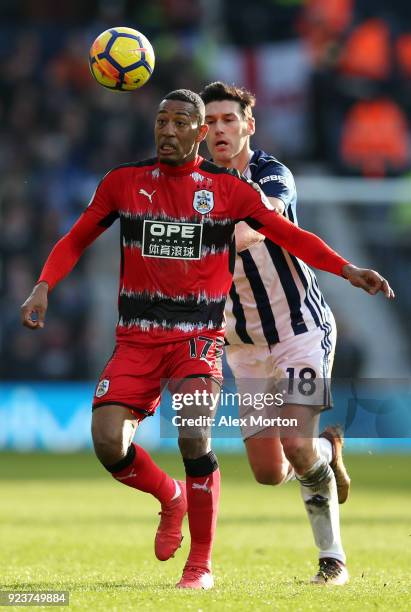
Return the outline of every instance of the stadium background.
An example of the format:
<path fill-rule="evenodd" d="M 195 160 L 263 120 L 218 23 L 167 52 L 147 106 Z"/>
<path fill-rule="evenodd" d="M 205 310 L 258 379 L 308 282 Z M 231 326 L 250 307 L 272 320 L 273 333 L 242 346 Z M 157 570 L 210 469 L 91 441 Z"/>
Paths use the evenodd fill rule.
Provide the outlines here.
<path fill-rule="evenodd" d="M 99 179 L 113 165 L 153 155 L 152 124 L 158 102 L 171 88 L 186 87 L 196 90 L 216 77 L 245 85 L 257 94 L 257 133 L 252 146 L 265 148 L 291 167 L 298 183 L 300 224 L 318 233 L 358 264 L 376 268 L 389 278 L 398 296 L 394 304 L 362 294 L 337 278 L 320 273 L 320 283 L 339 323 L 335 377 L 408 378 L 411 352 L 410 304 L 411 222 L 410 136 L 411 118 L 411 4 L 402 0 L 310 0 L 97 0 L 58 2 L 51 0 L 0 0 L 0 304 L 1 318 L 0 355 L 0 575 L 3 589 L 65 588 L 73 592 L 73 609 L 199 609 L 196 600 L 163 589 L 176 582 L 184 554 L 165 566 L 153 560 L 152 541 L 158 508 L 154 500 L 112 482 L 90 452 L 90 405 L 95 381 L 113 346 L 118 270 L 118 242 L 115 228 L 97 242 L 52 296 L 45 329 L 36 334 L 20 327 L 18 308 L 29 292 L 52 245 L 69 227 L 86 205 Z M 217 590 L 201 600 L 208 610 L 253 609 L 409 609 L 409 575 L 410 439 L 409 401 L 402 399 L 402 411 L 388 438 L 349 439 L 347 462 L 355 483 L 352 499 L 343 509 L 343 533 L 349 555 L 352 583 L 342 594 L 309 592 L 303 583 L 313 572 L 316 554 L 295 483 L 274 490 L 253 483 L 239 438 L 216 439 L 224 481 L 215 558 Z M 157 63 L 153 77 L 143 89 L 129 95 L 105 91 L 91 79 L 86 61 L 89 44 L 103 29 L 122 24 L 144 31 L 155 47 Z M 146 420 L 137 440 L 156 451 L 159 464 L 180 478 L 184 474 L 172 440 L 159 440 L 157 419 Z"/>
<path fill-rule="evenodd" d="M 0 67 L 1 267 L 0 448 L 74 450 L 89 446 L 89 407 L 94 382 L 112 349 L 115 322 L 118 261 L 117 227 L 108 232 L 53 294 L 46 327 L 41 333 L 31 333 L 19 325 L 19 306 L 28 294 L 51 247 L 83 210 L 100 178 L 115 164 L 153 156 L 152 126 L 156 107 L 164 92 L 181 86 L 197 90 L 215 77 L 245 85 L 257 94 L 257 133 L 252 146 L 265 148 L 291 167 L 297 178 L 300 224 L 318 233 L 358 264 L 376 268 L 389 278 L 398 295 L 395 303 L 385 303 L 381 296 L 373 300 L 327 274 L 320 274 L 321 284 L 338 321 L 339 335 L 334 377 L 401 378 L 409 374 L 411 343 L 409 264 L 411 257 L 411 200 L 409 194 L 411 103 L 411 10 L 407 2 L 397 0 L 387 9 L 384 2 L 364 0 L 261 0 L 253 7 L 251 28 L 247 1 L 189 0 L 71 2 L 62 6 L 50 1 L 1 1 Z M 97 34 L 114 24 L 127 24 L 146 33 L 156 48 L 157 65 L 149 85 L 134 93 L 122 95 L 101 89 L 90 76 L 86 60 L 88 48 Z M 141 430 L 144 441 L 153 448 L 163 445 L 158 436 L 158 422 L 153 420 Z M 240 440 L 217 441 L 217 445 L 241 451 Z M 390 441 L 390 446 L 408 447 L 406 441 Z"/>

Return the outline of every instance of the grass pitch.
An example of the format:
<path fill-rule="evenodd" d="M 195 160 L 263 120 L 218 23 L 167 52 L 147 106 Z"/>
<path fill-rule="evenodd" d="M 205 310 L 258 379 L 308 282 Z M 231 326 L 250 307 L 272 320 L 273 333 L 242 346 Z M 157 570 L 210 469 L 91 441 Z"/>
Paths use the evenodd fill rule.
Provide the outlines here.
<path fill-rule="evenodd" d="M 19 455 L 2 453 L 0 459 L 0 590 L 70 590 L 70 610 L 161 610 L 168 611 L 285 610 L 290 611 L 323 610 L 410 610 L 411 556 L 411 483 L 410 456 L 347 455 L 347 463 L 353 479 L 352 498 L 341 508 L 343 541 L 347 552 L 351 581 L 346 587 L 327 588 L 311 586 L 306 582 L 316 570 L 316 553 L 297 484 L 292 482 L 278 488 L 258 486 L 252 478 L 244 456 L 220 456 L 223 481 L 221 509 L 214 556 L 215 589 L 208 592 L 177 591 L 173 586 L 179 578 L 188 550 L 189 538 L 186 524 L 184 543 L 174 559 L 162 564 L 154 558 L 153 540 L 158 520 L 158 503 L 151 497 L 114 482 L 91 455 Z M 181 462 L 177 456 L 159 455 L 156 460 L 173 476 L 184 477 Z"/>

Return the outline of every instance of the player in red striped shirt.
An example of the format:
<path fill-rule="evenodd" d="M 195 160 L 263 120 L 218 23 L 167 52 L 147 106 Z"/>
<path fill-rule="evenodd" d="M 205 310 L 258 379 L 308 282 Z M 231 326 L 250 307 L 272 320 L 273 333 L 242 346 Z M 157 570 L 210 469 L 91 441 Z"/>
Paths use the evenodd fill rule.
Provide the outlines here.
<path fill-rule="evenodd" d="M 191 538 L 190 552 L 178 588 L 212 588 L 211 553 L 217 517 L 220 489 L 220 476 L 217 459 L 210 447 L 210 430 L 207 426 L 194 430 L 179 428 L 179 444 L 186 472 L 186 482 L 175 481 L 156 465 L 146 451 L 132 441 L 137 426 L 147 416 L 153 414 L 160 400 L 160 379 L 173 379 L 172 391 L 181 393 L 197 391 L 217 392 L 221 381 L 221 348 L 224 331 L 224 304 L 231 285 L 235 251 L 234 226 L 241 219 L 311 265 L 344 277 L 373 294 L 382 290 L 387 297 L 394 296 L 388 283 L 377 272 L 357 268 L 336 253 L 318 237 L 299 228 L 275 212 L 265 196 L 237 173 L 216 166 L 198 156 L 198 148 L 208 129 L 204 121 L 204 104 L 198 95 L 188 90 L 178 90 L 167 95 L 159 106 L 155 124 L 157 158 L 123 165 L 111 170 L 100 183 L 88 207 L 71 229 L 54 247 L 30 296 L 22 306 L 22 323 L 31 330 L 44 327 L 48 292 L 70 272 L 85 249 L 116 220 L 120 219 L 121 245 L 121 267 L 119 293 L 119 314 L 115 349 L 98 382 L 93 403 L 92 433 L 95 452 L 101 463 L 119 482 L 153 495 L 161 502 L 161 519 L 155 542 L 155 553 L 160 560 L 169 559 L 180 545 L 182 520 L 187 511 Z M 209 407 L 206 400 L 195 406 L 185 405 L 181 416 L 210 416 Z"/>

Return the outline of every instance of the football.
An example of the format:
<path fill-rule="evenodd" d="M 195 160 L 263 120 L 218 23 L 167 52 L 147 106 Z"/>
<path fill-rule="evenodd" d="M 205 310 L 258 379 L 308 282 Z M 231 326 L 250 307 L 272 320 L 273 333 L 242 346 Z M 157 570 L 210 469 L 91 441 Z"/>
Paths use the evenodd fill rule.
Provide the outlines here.
<path fill-rule="evenodd" d="M 97 37 L 90 48 L 89 63 L 91 73 L 99 84 L 110 89 L 120 91 L 132 91 L 144 85 L 152 75 L 155 63 L 155 56 L 153 48 L 148 39 L 138 31 L 127 27 L 114 27 L 103 32 Z"/>

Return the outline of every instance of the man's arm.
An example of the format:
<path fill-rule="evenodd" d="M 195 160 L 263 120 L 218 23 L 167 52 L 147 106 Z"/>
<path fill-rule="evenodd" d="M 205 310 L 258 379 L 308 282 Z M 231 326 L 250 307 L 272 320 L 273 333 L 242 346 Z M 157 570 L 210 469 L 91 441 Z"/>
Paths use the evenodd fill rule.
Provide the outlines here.
<path fill-rule="evenodd" d="M 48 294 L 55 286 L 59 282 L 71 272 L 84 250 L 107 228 L 96 225 L 94 219 L 87 215 L 83 214 L 68 233 L 56 243 L 45 263 L 40 276 L 30 295 L 21 307 L 21 316 L 22 324 L 31 329 L 43 328 L 48 302 L 47 298 Z"/>
<path fill-rule="evenodd" d="M 243 251 L 265 240 L 265 237 L 261 233 L 252 229 L 247 223 L 240 221 L 235 228 L 236 250 L 239 252 Z M 281 199 L 272 197 L 267 198 L 275 210 L 278 210 L 279 214 L 283 214 L 285 207 L 284 203 Z"/>
<path fill-rule="evenodd" d="M 259 194 L 246 182 L 242 180 L 237 190 L 236 201 L 237 210 L 246 212 L 243 218 L 254 229 L 260 232 L 274 242 L 313 267 L 344 277 L 355 287 L 360 287 L 373 295 L 381 290 L 387 298 L 394 298 L 394 293 L 388 283 L 383 277 L 373 270 L 358 268 L 342 257 L 332 249 L 318 236 L 298 227 L 274 210 L 263 194 Z"/>
<path fill-rule="evenodd" d="M 372 295 L 382 291 L 387 298 L 395 297 L 394 293 L 389 284 L 379 273 L 369 269 L 358 268 L 342 257 L 316 235 L 296 226 L 284 217 L 273 211 L 265 219 L 264 225 L 258 230 L 274 242 L 313 267 L 344 277 L 355 287 L 360 287 Z"/>
<path fill-rule="evenodd" d="M 118 215 L 114 209 L 112 193 L 116 178 L 115 173 L 111 172 L 101 181 L 88 207 L 66 235 L 57 242 L 46 261 L 39 278 L 30 295 L 21 307 L 21 321 L 23 325 L 33 330 L 43 328 L 48 304 L 48 292 L 52 290 L 56 284 L 69 274 L 86 248 L 102 233 L 111 225 Z"/>

